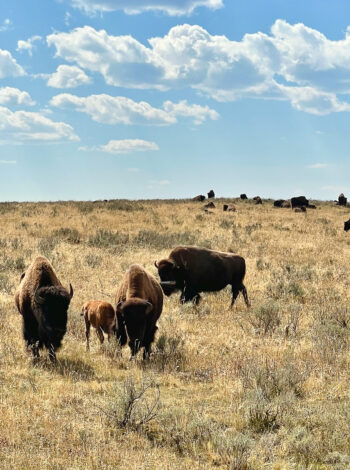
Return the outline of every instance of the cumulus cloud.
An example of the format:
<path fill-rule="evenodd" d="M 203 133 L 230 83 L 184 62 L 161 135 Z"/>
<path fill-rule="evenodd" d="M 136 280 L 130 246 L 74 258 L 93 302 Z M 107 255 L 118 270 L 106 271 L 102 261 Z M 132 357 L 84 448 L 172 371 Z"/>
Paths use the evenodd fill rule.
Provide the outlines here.
<path fill-rule="evenodd" d="M 37 35 L 32 37 L 27 40 L 19 40 L 17 43 L 17 48 L 16 50 L 21 52 L 23 51 L 27 51 L 30 56 L 32 56 L 32 52 L 34 47 L 34 43 L 37 41 L 39 41 L 43 38 L 40 38 L 42 37 Z"/>
<path fill-rule="evenodd" d="M 308 164 L 308 168 L 315 169 L 324 168 L 329 166 L 328 164 L 324 163 L 317 163 L 309 165 Z"/>
<path fill-rule="evenodd" d="M 95 147 L 90 148 L 86 147 L 80 147 L 79 150 L 84 151 L 97 151 L 106 152 L 112 154 L 126 154 L 134 152 L 155 151 L 159 150 L 158 146 L 155 142 L 147 141 L 140 139 L 125 139 L 121 140 L 110 140 L 107 144 Z"/>
<path fill-rule="evenodd" d="M 88 13 L 107 12 L 121 10 L 128 14 L 137 14 L 146 11 L 160 11 L 170 15 L 181 15 L 190 14 L 198 7 L 206 7 L 212 9 L 217 9 L 223 6 L 222 0 L 138 0 L 71 0 L 72 6 L 79 8 Z"/>
<path fill-rule="evenodd" d="M 9 105 L 13 104 L 20 105 L 33 106 L 35 103 L 27 92 L 19 90 L 20 89 L 9 87 L 0 88 L 0 105 Z"/>
<path fill-rule="evenodd" d="M 42 141 L 46 142 L 55 141 L 76 141 L 80 139 L 75 135 L 71 126 L 62 122 L 55 122 L 39 113 L 35 112 L 19 111 L 14 112 L 7 108 L 0 105 L 0 135 L 3 141 L 9 140 L 10 141 L 15 140 L 16 142 L 21 141 Z"/>
<path fill-rule="evenodd" d="M 173 124 L 177 122 L 177 117 L 188 117 L 193 119 L 195 124 L 201 124 L 207 119 L 217 119 L 219 116 L 217 112 L 207 106 L 194 105 L 188 104 L 185 100 L 178 103 L 174 103 L 167 101 L 163 104 L 163 108 L 155 108 L 145 101 L 137 102 L 125 97 L 119 96 L 115 97 L 105 94 L 95 95 L 91 95 L 87 97 L 80 97 L 70 94 L 60 94 L 53 97 L 50 102 L 52 106 L 79 111 L 88 114 L 94 121 L 109 124 L 142 124 L 165 125 Z"/>
<path fill-rule="evenodd" d="M 184 24 L 173 27 L 162 37 L 150 38 L 146 46 L 131 36 L 114 36 L 87 26 L 65 33 L 54 33 L 47 37 L 48 44 L 56 48 L 56 56 L 75 64 L 84 70 L 101 74 L 109 85 L 122 87 L 166 90 L 172 88 L 191 88 L 220 101 L 233 101 L 243 97 L 282 100 L 288 100 L 295 109 L 317 115 L 350 111 L 347 96 L 350 92 L 350 27 L 343 38 L 334 42 L 318 31 L 301 24 L 292 25 L 283 20 L 277 20 L 273 25 L 269 34 L 261 33 L 246 34 L 240 41 L 232 41 L 225 36 L 213 35 L 200 26 Z"/>
<path fill-rule="evenodd" d="M 74 88 L 82 85 L 91 83 L 91 79 L 87 76 L 85 72 L 76 66 L 61 65 L 57 67 L 57 71 L 50 76 L 47 83 L 49 87 L 60 88 Z"/>
<path fill-rule="evenodd" d="M 25 75 L 25 71 L 21 66 L 17 64 L 16 60 L 14 59 L 9 51 L 0 49 L 0 79 L 7 77 L 16 77 Z"/>

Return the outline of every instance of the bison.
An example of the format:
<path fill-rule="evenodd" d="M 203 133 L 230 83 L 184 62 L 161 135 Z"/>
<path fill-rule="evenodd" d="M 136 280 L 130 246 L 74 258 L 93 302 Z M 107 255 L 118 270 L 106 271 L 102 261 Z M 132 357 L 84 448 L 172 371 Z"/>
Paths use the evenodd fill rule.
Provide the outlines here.
<path fill-rule="evenodd" d="M 207 193 L 209 199 L 210 198 L 214 198 L 215 196 L 215 194 L 213 190 L 211 190 Z"/>
<path fill-rule="evenodd" d="M 154 340 L 155 333 L 157 329 L 156 323 L 161 314 L 163 306 L 163 292 L 159 282 L 140 265 L 133 264 L 125 274 L 117 290 L 116 297 L 117 337 L 121 346 L 125 345 L 128 339 L 131 352 L 131 358 L 135 356 L 140 348 L 144 348 L 143 355 L 143 359 L 149 358 L 151 351 L 151 345 Z"/>
<path fill-rule="evenodd" d="M 90 330 L 91 324 L 96 329 L 96 333 L 102 346 L 104 339 L 104 332 L 108 335 L 109 342 L 111 338 L 116 331 L 116 315 L 113 307 L 109 302 L 94 300 L 84 303 L 80 316 L 84 316 L 86 329 L 86 349 L 89 350 L 89 344 Z"/>
<path fill-rule="evenodd" d="M 258 196 L 256 196 L 252 199 L 255 200 L 255 204 L 262 204 L 262 199 Z"/>
<path fill-rule="evenodd" d="M 273 207 L 283 207 L 283 205 L 286 201 L 283 199 L 279 199 L 275 201 L 274 201 L 273 205 L 275 206 Z"/>
<path fill-rule="evenodd" d="M 245 200 L 248 199 L 246 194 L 242 193 L 244 194 L 240 194 L 240 198 L 241 200 Z"/>
<path fill-rule="evenodd" d="M 343 206 L 347 206 L 347 199 L 342 192 L 338 197 L 338 205 Z"/>
<path fill-rule="evenodd" d="M 304 206 L 300 206 L 302 207 L 297 207 L 294 209 L 294 213 L 295 212 L 299 213 L 306 212 L 306 207 Z"/>
<path fill-rule="evenodd" d="M 210 202 L 206 204 L 205 203 L 204 208 L 208 209 L 211 208 L 216 208 L 215 204 L 212 202 Z"/>
<path fill-rule="evenodd" d="M 242 292 L 246 305 L 249 306 L 248 296 L 243 281 L 245 276 L 246 268 L 245 260 L 240 256 L 230 253 L 220 252 L 194 246 L 179 246 L 172 250 L 168 258 L 154 263 L 158 271 L 164 293 L 168 296 L 174 292 L 180 290 L 181 294 L 180 299 L 181 303 L 192 301 L 198 304 L 200 297 L 199 292 L 207 292 L 218 291 L 230 284 L 232 288 L 232 299 L 231 306 L 233 305 L 239 293 Z"/>
<path fill-rule="evenodd" d="M 291 198 L 291 206 L 293 209 L 298 207 L 299 208 L 305 206 L 303 207 L 307 207 L 309 205 L 309 201 L 307 200 L 305 196 L 298 196 L 300 197 L 295 197 Z"/>
<path fill-rule="evenodd" d="M 196 196 L 191 200 L 201 202 L 205 200 L 206 199 L 204 195 L 200 195 Z"/>
<path fill-rule="evenodd" d="M 223 211 L 231 212 L 235 212 L 236 210 L 235 206 L 231 204 L 230 205 L 226 204 L 224 204 L 223 207 Z"/>
<path fill-rule="evenodd" d="M 15 295 L 15 302 L 18 310 L 23 318 L 23 335 L 29 349 L 31 349 L 35 358 L 39 358 L 39 350 L 45 346 L 49 351 L 49 357 L 52 362 L 56 362 L 56 351 L 60 347 L 62 339 L 66 332 L 67 318 L 67 313 L 70 302 L 73 296 L 73 289 L 70 284 L 70 291 L 64 288 L 57 277 L 53 268 L 49 261 L 44 257 L 37 257 L 21 277 L 20 284 Z"/>
<path fill-rule="evenodd" d="M 291 208 L 291 202 L 289 201 L 283 201 L 281 207 L 284 208 Z"/>
<path fill-rule="evenodd" d="M 344 231 L 346 231 L 346 232 L 350 230 L 350 218 L 349 220 L 344 222 Z"/>

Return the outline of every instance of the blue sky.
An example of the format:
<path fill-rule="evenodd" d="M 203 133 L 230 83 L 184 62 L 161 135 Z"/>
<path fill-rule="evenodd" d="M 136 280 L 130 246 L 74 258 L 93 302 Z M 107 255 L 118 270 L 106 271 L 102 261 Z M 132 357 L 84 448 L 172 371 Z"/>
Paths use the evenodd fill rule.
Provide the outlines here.
<path fill-rule="evenodd" d="M 0 3 L 0 200 L 42 200 L 126 198 L 134 199 L 191 197 L 213 188 L 218 196 L 236 197 L 243 191 L 250 196 L 287 197 L 300 194 L 319 199 L 335 199 L 340 192 L 349 193 L 350 147 L 350 5 L 348 1 L 228 0 L 32 0 L 14 0 Z"/>

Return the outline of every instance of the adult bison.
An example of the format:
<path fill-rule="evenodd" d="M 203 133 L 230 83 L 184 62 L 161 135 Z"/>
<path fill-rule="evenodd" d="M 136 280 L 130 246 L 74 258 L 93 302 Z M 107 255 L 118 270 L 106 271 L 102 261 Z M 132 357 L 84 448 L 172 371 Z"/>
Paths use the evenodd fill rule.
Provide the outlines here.
<path fill-rule="evenodd" d="M 49 351 L 49 357 L 52 362 L 56 362 L 56 357 L 55 353 L 60 346 L 64 335 L 66 331 L 68 307 L 73 296 L 73 289 L 70 284 L 70 291 L 64 288 L 57 277 L 51 264 L 45 257 L 37 257 L 29 267 L 26 272 L 22 274 L 20 284 L 15 295 L 15 302 L 18 309 L 23 318 L 23 335 L 28 347 L 32 350 L 34 357 L 39 357 L 39 350 L 45 346 Z"/>
<path fill-rule="evenodd" d="M 198 304 L 200 297 L 199 293 L 204 292 L 219 291 L 228 285 L 232 285 L 232 299 L 231 306 L 233 305 L 239 293 L 242 292 L 246 305 L 249 306 L 247 292 L 243 282 L 245 276 L 246 268 L 245 260 L 240 256 L 230 253 L 221 252 L 193 246 L 179 246 L 172 250 L 168 258 L 155 263 L 161 280 L 161 285 L 166 295 L 170 295 L 177 290 L 181 290 L 181 295 L 180 300 L 182 303 L 194 300 Z"/>
<path fill-rule="evenodd" d="M 211 190 L 207 193 L 209 199 L 210 198 L 214 198 L 215 196 L 215 194 L 213 190 Z"/>
<path fill-rule="evenodd" d="M 338 197 L 338 205 L 343 206 L 347 206 L 347 199 L 342 192 Z"/>
<path fill-rule="evenodd" d="M 244 193 L 242 194 L 240 194 L 240 198 L 241 200 L 245 200 L 248 199 L 246 194 Z"/>
<path fill-rule="evenodd" d="M 143 359 L 147 359 L 151 351 L 151 344 L 154 340 L 154 336 L 157 329 L 156 323 L 161 314 L 163 306 L 163 292 L 158 281 L 141 266 L 133 263 L 125 274 L 117 290 L 116 296 L 117 328 L 117 336 L 121 346 L 124 346 L 129 338 L 129 346 L 131 350 L 131 357 L 135 356 L 141 347 L 144 347 L 143 355 Z"/>
<path fill-rule="evenodd" d="M 201 202 L 205 200 L 205 196 L 203 195 L 197 195 L 199 196 L 195 196 L 192 200 L 194 201 L 198 201 Z"/>
<path fill-rule="evenodd" d="M 350 218 L 349 220 L 344 222 L 344 229 L 346 232 L 350 230 Z"/>
<path fill-rule="evenodd" d="M 299 197 L 295 197 L 291 198 L 291 205 L 292 209 L 299 207 L 299 208 L 304 207 L 308 207 L 309 203 L 305 196 L 297 196 Z"/>
<path fill-rule="evenodd" d="M 275 200 L 273 204 L 275 208 L 276 207 L 280 207 L 279 208 L 283 207 L 283 205 L 286 201 L 283 199 L 277 199 L 279 200 Z"/>
<path fill-rule="evenodd" d="M 235 212 L 236 210 L 235 206 L 231 204 L 224 204 L 223 207 L 223 211 L 231 212 Z"/>
<path fill-rule="evenodd" d="M 204 205 L 204 208 L 208 209 L 211 208 L 216 208 L 215 203 L 214 205 L 214 201 L 213 203 L 212 201 Z"/>
<path fill-rule="evenodd" d="M 261 197 L 257 196 L 256 195 L 253 199 L 255 202 L 255 204 L 262 204 L 262 200 Z"/>

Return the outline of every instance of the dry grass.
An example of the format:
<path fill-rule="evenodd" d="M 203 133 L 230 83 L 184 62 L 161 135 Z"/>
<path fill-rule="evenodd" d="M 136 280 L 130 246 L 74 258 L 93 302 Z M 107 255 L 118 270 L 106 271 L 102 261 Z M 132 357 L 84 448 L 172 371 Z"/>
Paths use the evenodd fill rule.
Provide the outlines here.
<path fill-rule="evenodd" d="M 0 204 L 0 469 L 11 470 L 200 469 L 214 468 L 235 470 L 344 469 L 350 465 L 350 356 L 350 269 L 350 237 L 343 230 L 343 221 L 349 217 L 349 210 L 323 203 L 315 210 L 299 215 L 287 209 L 275 209 L 269 201 L 258 207 L 247 201 L 235 201 L 237 211 L 233 214 L 214 209 L 214 214 L 204 214 L 201 203 L 175 201 L 84 203 Z M 141 357 L 130 363 L 126 347 L 121 353 L 115 344 L 106 344 L 101 352 L 98 341 L 92 341 L 90 354 L 85 352 L 84 325 L 79 313 L 82 304 L 89 299 L 113 300 L 116 285 L 130 264 L 138 262 L 155 275 L 154 260 L 166 256 L 173 246 L 180 244 L 195 244 L 221 250 L 231 249 L 245 257 L 247 262 L 246 286 L 253 306 L 248 312 L 241 296 L 230 311 L 230 289 L 204 296 L 199 306 L 179 305 L 178 295 L 166 299 L 152 358 L 149 364 L 142 364 Z M 13 294 L 23 269 L 39 254 L 47 255 L 65 285 L 71 282 L 75 291 L 70 310 L 68 329 L 56 366 L 50 365 L 46 352 L 36 365 L 25 352 L 21 332 L 21 318 L 14 307 Z"/>

